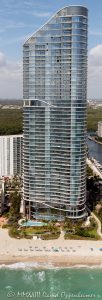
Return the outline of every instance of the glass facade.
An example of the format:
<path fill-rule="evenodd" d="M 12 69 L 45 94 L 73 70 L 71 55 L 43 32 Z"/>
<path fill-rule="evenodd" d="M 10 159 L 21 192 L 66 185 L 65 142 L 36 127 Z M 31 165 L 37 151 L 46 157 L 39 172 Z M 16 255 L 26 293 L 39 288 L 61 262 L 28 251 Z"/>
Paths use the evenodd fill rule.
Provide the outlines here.
<path fill-rule="evenodd" d="M 25 42 L 23 49 L 24 97 L 24 105 L 23 109 L 24 117 L 24 133 L 23 156 L 23 194 L 25 210 L 29 208 L 29 216 L 33 217 L 35 210 L 39 211 L 43 209 L 53 210 L 65 213 L 71 218 L 80 218 L 85 216 L 86 188 L 86 115 L 87 83 L 87 23 L 88 13 L 87 8 L 78 6 L 70 6 L 62 9 L 49 21 Z"/>

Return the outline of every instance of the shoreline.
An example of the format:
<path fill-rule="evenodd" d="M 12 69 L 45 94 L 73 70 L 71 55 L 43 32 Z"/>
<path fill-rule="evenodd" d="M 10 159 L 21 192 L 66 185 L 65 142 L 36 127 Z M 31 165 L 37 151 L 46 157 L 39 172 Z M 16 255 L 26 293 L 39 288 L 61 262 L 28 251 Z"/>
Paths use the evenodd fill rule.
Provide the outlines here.
<path fill-rule="evenodd" d="M 0 267 L 4 268 L 19 269 L 24 269 L 29 267 L 33 269 L 53 269 L 57 268 L 61 269 L 74 268 L 102 268 L 102 258 L 97 257 L 93 261 L 93 257 L 86 257 L 84 256 L 80 258 L 81 257 L 75 257 L 65 258 L 65 256 L 64 256 L 59 259 L 59 257 L 56 257 L 56 258 L 53 256 L 49 258 L 42 257 L 38 257 L 34 256 L 36 257 L 15 257 L 14 259 L 11 257 L 3 257 L 3 259 L 2 261 L 0 257 Z"/>
<path fill-rule="evenodd" d="M 102 145 L 102 142 L 101 142 L 97 140 L 92 136 L 88 136 L 88 139 L 92 141 L 101 145 Z"/>

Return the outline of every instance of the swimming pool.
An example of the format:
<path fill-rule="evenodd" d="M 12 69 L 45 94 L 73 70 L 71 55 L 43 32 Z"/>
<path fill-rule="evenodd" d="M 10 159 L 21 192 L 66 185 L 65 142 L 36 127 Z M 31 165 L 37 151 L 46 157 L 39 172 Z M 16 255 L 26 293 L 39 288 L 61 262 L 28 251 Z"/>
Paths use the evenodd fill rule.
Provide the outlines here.
<path fill-rule="evenodd" d="M 48 224 L 43 222 L 40 222 L 36 221 L 38 222 L 29 220 L 28 221 L 23 223 L 24 224 L 21 224 L 22 227 L 26 227 L 37 226 L 35 227 L 40 226 L 45 226 Z"/>

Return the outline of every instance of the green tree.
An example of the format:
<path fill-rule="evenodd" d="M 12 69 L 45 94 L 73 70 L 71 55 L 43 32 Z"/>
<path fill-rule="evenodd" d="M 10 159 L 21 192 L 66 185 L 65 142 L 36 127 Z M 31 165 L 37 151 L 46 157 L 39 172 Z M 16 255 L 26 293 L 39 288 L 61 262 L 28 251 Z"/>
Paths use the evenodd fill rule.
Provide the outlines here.
<path fill-rule="evenodd" d="M 91 168 L 87 165 L 87 177 L 93 176 L 93 172 Z"/>
<path fill-rule="evenodd" d="M 15 190 L 15 191 L 11 193 L 10 198 L 10 205 L 11 203 L 9 215 L 11 220 L 16 221 L 19 219 L 20 215 L 20 208 L 21 200 L 21 196 L 19 192 Z"/>

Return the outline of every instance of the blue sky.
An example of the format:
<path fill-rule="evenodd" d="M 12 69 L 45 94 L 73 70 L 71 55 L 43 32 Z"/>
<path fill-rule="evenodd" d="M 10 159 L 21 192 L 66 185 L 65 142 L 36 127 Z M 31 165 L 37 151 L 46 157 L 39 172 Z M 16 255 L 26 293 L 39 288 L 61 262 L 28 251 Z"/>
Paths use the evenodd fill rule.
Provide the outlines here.
<path fill-rule="evenodd" d="M 0 98 L 4 97 L 13 98 L 22 98 L 22 45 L 26 38 L 34 32 L 38 28 L 42 25 L 58 10 L 65 6 L 72 5 L 80 5 L 87 6 L 89 10 L 89 57 L 88 82 L 88 98 L 102 98 L 102 0 L 69 0 L 71 1 L 65 0 L 0 0 L 0 70 Z"/>

